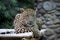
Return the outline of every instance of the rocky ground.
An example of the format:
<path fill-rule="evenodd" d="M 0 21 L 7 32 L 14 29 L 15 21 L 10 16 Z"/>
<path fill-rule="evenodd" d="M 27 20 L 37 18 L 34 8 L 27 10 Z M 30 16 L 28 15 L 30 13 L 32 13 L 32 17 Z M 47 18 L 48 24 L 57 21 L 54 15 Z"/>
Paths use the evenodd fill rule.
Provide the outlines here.
<path fill-rule="evenodd" d="M 35 8 L 37 8 L 39 10 L 37 11 L 37 18 L 39 18 L 42 21 L 42 29 L 47 29 L 47 31 L 46 30 L 43 36 L 46 37 L 47 40 L 60 40 L 60 11 L 57 11 L 57 8 L 55 4 L 54 5 L 52 4 L 53 2 L 49 3 L 50 1 L 47 2 L 46 0 L 45 2 L 42 3 L 41 1 L 36 1 L 36 3 L 35 3 Z M 45 6 L 42 6 L 42 5 L 45 5 Z M 53 5 L 53 7 L 51 7 Z M 46 3 L 48 3 L 46 4 Z M 49 4 L 47 5 L 47 4 Z M 45 4 L 44 3 L 45 3 Z M 48 5 L 49 5 L 49 6 Z"/>

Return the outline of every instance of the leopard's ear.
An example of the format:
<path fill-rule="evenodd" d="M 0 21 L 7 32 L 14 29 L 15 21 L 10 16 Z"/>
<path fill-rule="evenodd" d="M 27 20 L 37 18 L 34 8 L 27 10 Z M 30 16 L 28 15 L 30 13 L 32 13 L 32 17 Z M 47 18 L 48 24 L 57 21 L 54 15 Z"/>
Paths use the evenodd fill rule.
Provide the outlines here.
<path fill-rule="evenodd" d="M 20 8 L 20 11 L 21 13 L 24 12 L 24 8 Z"/>

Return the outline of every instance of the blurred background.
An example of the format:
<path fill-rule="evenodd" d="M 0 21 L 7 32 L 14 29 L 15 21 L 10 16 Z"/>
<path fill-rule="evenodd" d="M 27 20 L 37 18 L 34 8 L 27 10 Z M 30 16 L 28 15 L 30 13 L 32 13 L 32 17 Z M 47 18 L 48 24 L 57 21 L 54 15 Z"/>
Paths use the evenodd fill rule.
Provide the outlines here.
<path fill-rule="evenodd" d="M 20 8 L 32 8 L 33 9 L 35 4 L 34 2 L 35 2 L 35 0 L 0 0 L 0 28 L 10 28 L 10 29 L 15 27 L 13 27 L 13 21 L 14 21 L 15 15 L 21 12 L 19 10 Z M 60 20 L 60 0 L 51 0 L 55 2 L 54 6 L 56 4 L 58 6 L 55 8 L 55 6 L 52 7 L 52 8 L 50 8 L 51 5 L 49 6 L 46 4 L 43 5 L 45 9 L 42 8 L 41 6 L 41 10 L 40 10 L 41 12 L 38 13 L 42 13 L 37 15 L 38 16 L 40 15 L 41 16 L 41 19 L 45 20 L 46 21 L 46 19 L 45 19 L 46 18 L 41 15 L 41 14 L 45 14 L 45 11 L 44 10 L 50 10 L 50 9 L 53 9 L 53 7 L 54 7 L 55 9 L 54 10 L 56 10 L 59 11 L 59 13 L 56 13 L 54 14 L 53 12 L 51 15 L 55 15 L 56 17 L 55 18 L 54 20 L 58 18 L 58 20 Z M 37 4 L 36 5 L 38 5 L 37 9 L 39 10 L 40 6 L 43 4 L 40 5 L 40 3 L 39 2 L 37 2 L 37 0 L 36 0 Z M 49 2 L 45 2 L 45 3 L 51 4 Z M 43 0 L 43 1 L 48 1 L 48 0 Z M 59 19 L 58 16 L 56 16 L 56 15 L 59 15 Z M 53 16 L 49 16 L 51 17 L 54 18 Z M 45 7 L 47 6 L 48 8 Z M 48 11 L 46 11 L 47 13 Z M 41 1 L 41 0 L 40 0 Z M 57 18 L 56 18 L 57 17 Z M 50 19 L 51 19 L 51 18 Z M 46 22 L 45 23 L 46 23 Z"/>
<path fill-rule="evenodd" d="M 34 2 L 34 0 L 0 0 L 0 28 L 13 28 L 13 21 L 16 14 L 19 13 L 19 8 L 33 8 Z"/>

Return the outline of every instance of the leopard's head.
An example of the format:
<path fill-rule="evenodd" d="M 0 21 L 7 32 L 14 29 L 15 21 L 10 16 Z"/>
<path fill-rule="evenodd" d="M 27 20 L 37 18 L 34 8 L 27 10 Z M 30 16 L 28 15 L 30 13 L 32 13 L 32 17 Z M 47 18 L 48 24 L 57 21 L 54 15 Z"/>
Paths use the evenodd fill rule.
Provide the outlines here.
<path fill-rule="evenodd" d="M 24 9 L 23 12 L 24 16 L 26 20 L 26 24 L 30 26 L 32 26 L 35 20 L 36 12 L 35 10 L 31 9 Z"/>

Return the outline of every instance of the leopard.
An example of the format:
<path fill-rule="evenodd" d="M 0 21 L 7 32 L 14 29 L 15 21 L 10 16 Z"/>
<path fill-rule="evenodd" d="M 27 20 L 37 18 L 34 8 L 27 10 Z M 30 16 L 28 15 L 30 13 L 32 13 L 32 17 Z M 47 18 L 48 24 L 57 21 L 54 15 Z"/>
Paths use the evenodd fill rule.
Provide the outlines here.
<path fill-rule="evenodd" d="M 20 8 L 20 12 L 22 13 L 16 15 L 14 20 L 13 24 L 15 31 L 15 33 L 22 33 L 29 32 L 33 32 L 34 36 L 34 37 L 38 37 L 39 38 L 41 36 L 39 30 L 39 29 L 41 26 L 40 27 L 41 24 L 39 20 L 37 20 L 36 15 L 36 10 L 29 8 L 30 9 L 24 8 Z M 37 34 L 37 35 L 36 36 L 36 34 Z"/>

